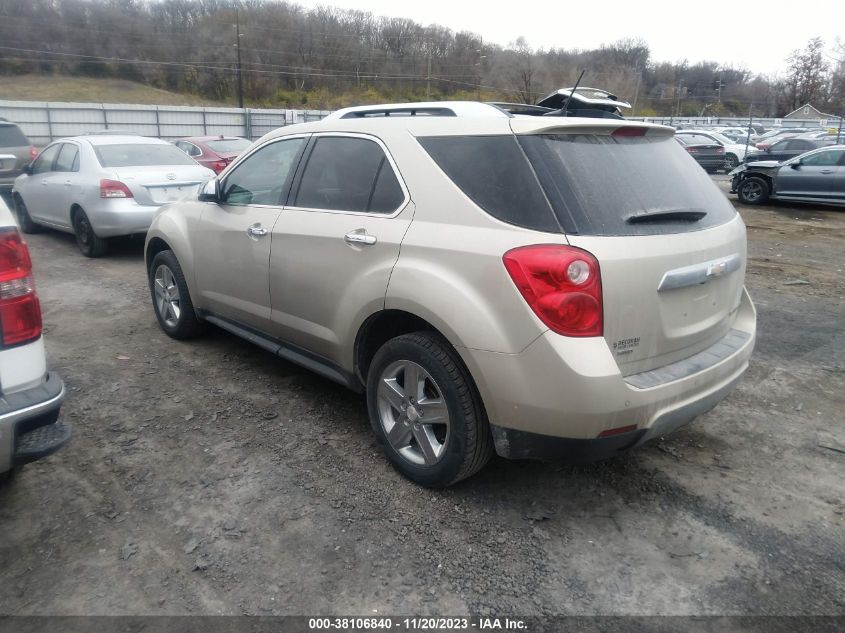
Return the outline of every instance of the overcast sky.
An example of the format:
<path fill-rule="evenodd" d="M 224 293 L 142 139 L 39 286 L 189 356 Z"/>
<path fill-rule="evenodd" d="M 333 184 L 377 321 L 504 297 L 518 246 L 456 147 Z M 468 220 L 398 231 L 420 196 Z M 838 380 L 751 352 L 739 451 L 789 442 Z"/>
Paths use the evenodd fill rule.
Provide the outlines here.
<path fill-rule="evenodd" d="M 792 0 L 768 0 L 758 3 L 734 0 L 710 2 L 684 2 L 680 0 L 608 0 L 588 1 L 546 0 L 542 2 L 471 2 L 464 0 L 424 0 L 417 2 L 398 2 L 394 0 L 295 0 L 305 7 L 325 5 L 369 11 L 377 15 L 409 18 L 425 25 L 436 23 L 456 31 L 467 30 L 481 35 L 486 41 L 506 45 L 522 35 L 533 48 L 591 48 L 626 37 L 641 37 L 647 42 L 655 61 L 705 60 L 745 67 L 755 73 L 771 74 L 784 72 L 787 57 L 794 49 L 804 47 L 810 38 L 820 35 L 825 41 L 831 54 L 837 35 L 845 41 L 845 0 L 825 0 L 803 3 Z M 700 17 L 691 16 L 692 11 L 702 13 Z"/>

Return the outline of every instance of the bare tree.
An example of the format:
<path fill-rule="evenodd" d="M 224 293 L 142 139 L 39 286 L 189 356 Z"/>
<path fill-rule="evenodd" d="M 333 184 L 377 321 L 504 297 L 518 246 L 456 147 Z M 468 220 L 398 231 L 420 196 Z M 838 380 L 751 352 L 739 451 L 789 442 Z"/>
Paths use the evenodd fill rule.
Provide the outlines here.
<path fill-rule="evenodd" d="M 790 102 L 790 108 L 794 109 L 806 103 L 816 102 L 821 106 L 825 105 L 828 95 L 828 81 L 829 65 L 824 56 L 824 43 L 821 38 L 817 37 L 810 40 L 804 49 L 796 50 L 788 57 L 789 68 L 786 82 L 787 96 Z"/>

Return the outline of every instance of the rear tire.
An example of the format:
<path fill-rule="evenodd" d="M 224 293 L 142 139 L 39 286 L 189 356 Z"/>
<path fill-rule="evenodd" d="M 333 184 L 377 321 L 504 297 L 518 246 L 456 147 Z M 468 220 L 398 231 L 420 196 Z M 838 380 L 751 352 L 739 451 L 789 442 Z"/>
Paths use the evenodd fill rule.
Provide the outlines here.
<path fill-rule="evenodd" d="M 739 185 L 737 192 L 739 201 L 744 204 L 751 205 L 764 204 L 768 199 L 770 194 L 768 182 L 761 177 L 752 176 L 743 180 Z"/>
<path fill-rule="evenodd" d="M 172 338 L 182 340 L 196 337 L 204 333 L 207 325 L 197 317 L 181 267 L 174 253 L 170 249 L 156 253 L 148 272 L 148 278 L 154 311 L 160 326 L 165 333 Z"/>
<path fill-rule="evenodd" d="M 488 462 L 493 453 L 493 443 L 490 428 L 479 396 L 470 375 L 451 346 L 433 332 L 417 332 L 396 337 L 384 344 L 375 355 L 368 370 L 367 399 L 370 421 L 376 436 L 391 463 L 403 475 L 422 486 L 439 488 L 451 485 L 476 473 Z"/>
<path fill-rule="evenodd" d="M 106 239 L 97 236 L 84 210 L 79 208 L 73 213 L 72 222 L 78 247 L 84 256 L 92 258 L 104 256 L 108 249 L 108 243 Z"/>
<path fill-rule="evenodd" d="M 32 219 L 20 195 L 16 193 L 13 198 L 15 215 L 22 232 L 26 234 L 35 234 L 43 231 L 43 227 L 35 223 Z"/>
<path fill-rule="evenodd" d="M 725 160 L 725 164 L 724 169 L 725 173 L 728 173 L 737 167 L 738 163 L 738 157 L 733 154 L 727 154 Z"/>

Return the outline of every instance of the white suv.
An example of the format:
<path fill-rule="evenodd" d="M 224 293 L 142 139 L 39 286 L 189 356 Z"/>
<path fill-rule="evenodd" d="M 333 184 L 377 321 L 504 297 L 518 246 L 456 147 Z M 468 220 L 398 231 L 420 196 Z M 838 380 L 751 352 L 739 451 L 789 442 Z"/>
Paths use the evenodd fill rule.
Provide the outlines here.
<path fill-rule="evenodd" d="M 57 374 L 47 371 L 40 307 L 33 282 L 31 261 L 26 243 L 22 240 L 12 216 L 2 198 L 0 198 L 0 478 L 6 478 L 22 465 L 54 453 L 70 439 L 71 431 L 69 424 L 57 421 L 65 393 L 64 385 Z"/>

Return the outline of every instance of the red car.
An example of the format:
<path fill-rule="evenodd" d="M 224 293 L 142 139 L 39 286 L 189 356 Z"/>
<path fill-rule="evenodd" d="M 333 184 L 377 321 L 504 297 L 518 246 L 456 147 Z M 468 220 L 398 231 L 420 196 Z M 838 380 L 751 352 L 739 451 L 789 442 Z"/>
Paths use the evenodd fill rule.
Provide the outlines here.
<path fill-rule="evenodd" d="M 220 136 L 188 137 L 174 141 L 174 144 L 203 166 L 211 169 L 218 174 L 243 151 L 251 145 L 251 141 L 242 138 L 219 135 Z"/>

